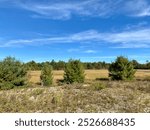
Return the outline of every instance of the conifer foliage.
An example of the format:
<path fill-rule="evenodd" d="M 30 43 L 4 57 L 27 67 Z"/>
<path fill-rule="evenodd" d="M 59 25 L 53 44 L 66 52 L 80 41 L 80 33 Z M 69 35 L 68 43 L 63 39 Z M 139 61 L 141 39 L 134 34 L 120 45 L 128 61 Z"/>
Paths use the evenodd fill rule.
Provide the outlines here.
<path fill-rule="evenodd" d="M 81 60 L 71 60 L 73 59 L 69 60 L 65 67 L 64 73 L 65 71 L 64 76 L 64 81 L 67 83 L 71 83 L 69 84 L 76 83 L 83 83 L 85 78 L 84 69 L 83 64 L 79 61 Z"/>
<path fill-rule="evenodd" d="M 46 63 L 43 65 L 43 67 L 41 73 L 41 78 L 40 76 L 42 83 L 42 85 L 47 86 L 51 86 L 53 83 L 53 77 L 52 70 L 52 66 Z"/>
<path fill-rule="evenodd" d="M 112 80 L 132 80 L 134 77 L 134 75 L 136 71 L 134 69 L 133 63 L 131 62 L 126 58 L 122 56 L 118 57 L 117 57 L 116 61 L 111 64 L 109 68 L 109 78 L 110 76 Z"/>
<path fill-rule="evenodd" d="M 0 62 L 0 89 L 11 89 L 15 87 L 19 87 L 23 86 L 27 83 L 26 80 L 26 74 L 27 72 L 22 63 L 14 58 L 10 57 L 5 58 L 3 61 Z"/>

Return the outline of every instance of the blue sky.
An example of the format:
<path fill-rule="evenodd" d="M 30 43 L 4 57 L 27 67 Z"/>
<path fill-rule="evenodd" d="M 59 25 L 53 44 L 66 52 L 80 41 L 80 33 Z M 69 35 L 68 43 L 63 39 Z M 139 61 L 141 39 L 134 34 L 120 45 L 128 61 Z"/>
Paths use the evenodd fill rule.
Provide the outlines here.
<path fill-rule="evenodd" d="M 32 60 L 40 62 L 45 61 L 49 61 L 53 59 L 57 60 L 67 60 L 71 58 L 75 59 L 79 59 L 82 61 L 104 61 L 109 62 L 113 61 L 117 56 L 122 55 L 127 57 L 130 59 L 135 59 L 142 63 L 143 63 L 147 60 L 150 60 L 150 0 L 0 0 L 0 60 L 8 56 L 13 56 L 22 61 L 26 62 Z"/>

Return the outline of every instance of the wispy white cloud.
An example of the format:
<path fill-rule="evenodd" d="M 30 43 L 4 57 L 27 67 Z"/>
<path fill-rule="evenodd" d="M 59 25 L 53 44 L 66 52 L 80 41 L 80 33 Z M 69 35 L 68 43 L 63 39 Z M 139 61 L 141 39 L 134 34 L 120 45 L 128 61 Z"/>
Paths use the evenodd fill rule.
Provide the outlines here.
<path fill-rule="evenodd" d="M 147 27 L 149 23 L 146 21 L 142 21 L 136 24 L 130 24 L 130 23 L 126 25 L 124 30 L 135 30 L 136 29 L 137 31 L 137 28 L 142 28 L 140 29 L 144 28 L 143 29 Z"/>
<path fill-rule="evenodd" d="M 131 15 L 137 17 L 139 17 L 150 16 L 150 5 L 149 0 L 132 0 L 127 2 L 126 1 L 124 9 Z"/>
<path fill-rule="evenodd" d="M 71 1 L 67 0 L 67 1 L 47 2 L 33 2 L 29 1 L 23 2 L 18 2 L 20 3 L 16 5 L 22 8 L 36 13 L 32 16 L 35 17 L 42 17 L 54 19 L 69 19 L 73 16 L 71 15 L 88 16 L 93 16 L 91 17 L 98 16 L 104 16 L 110 13 L 111 11 L 110 6 L 112 6 L 112 1 L 109 1 L 107 0 L 107 2 L 102 0 L 87 0 L 83 1 L 73 0 Z"/>
<path fill-rule="evenodd" d="M 0 43 L 0 47 L 20 47 L 28 45 L 33 46 L 37 46 L 49 44 L 54 43 L 67 43 L 72 42 L 72 40 L 66 37 L 52 37 L 48 38 L 44 38 L 38 39 L 39 38 L 33 39 L 22 39 L 8 40 L 9 41 L 5 40 L 1 41 Z"/>
<path fill-rule="evenodd" d="M 84 53 L 89 53 L 89 54 L 93 53 L 93 54 L 98 52 L 95 50 L 85 50 Z"/>
<path fill-rule="evenodd" d="M 88 50 L 86 50 L 83 48 L 73 48 L 66 50 L 71 53 L 79 52 L 82 53 L 93 54 L 97 53 L 97 51 L 93 49 L 92 51 L 92 49 Z"/>
<path fill-rule="evenodd" d="M 9 5 L 11 6 L 12 4 L 15 8 L 16 7 L 30 11 L 34 13 L 32 16 L 32 17 L 37 18 L 41 17 L 42 18 L 58 19 L 62 19 L 64 20 L 69 19 L 73 16 L 75 15 L 79 16 L 98 17 L 108 17 L 116 14 L 127 15 L 137 17 L 150 16 L 150 5 L 149 0 L 83 0 L 85 1 L 79 0 L 67 0 L 61 1 L 63 0 L 51 1 L 47 1 L 27 0 L 26 1 L 22 0 L 0 0 L 0 3 L 10 3 Z"/>
<path fill-rule="evenodd" d="M 79 52 L 81 50 L 79 49 L 72 48 L 67 50 L 67 51 L 71 53 L 74 52 Z"/>
<path fill-rule="evenodd" d="M 141 30 L 127 31 L 119 33 L 116 33 L 108 36 L 108 40 L 107 40 L 108 42 L 117 43 L 122 43 L 117 47 L 120 48 L 149 48 L 150 46 L 150 29 L 143 29 Z"/>
<path fill-rule="evenodd" d="M 122 48 L 149 48 L 150 46 L 150 28 L 146 28 L 148 29 L 131 30 L 133 31 L 130 30 L 117 33 L 102 33 L 95 30 L 92 30 L 75 34 L 71 36 L 72 40 L 93 42 L 100 43 L 104 43 L 102 42 L 113 44 L 113 47 Z"/>
<path fill-rule="evenodd" d="M 49 44 L 60 43 L 74 43 L 79 44 L 77 43 L 82 43 L 89 44 L 87 43 L 102 44 L 107 44 L 108 47 L 119 48 L 150 48 L 150 28 L 144 28 L 146 29 L 131 30 L 113 33 L 102 33 L 95 30 L 90 30 L 78 33 L 66 35 L 51 37 L 43 38 L 37 39 L 39 38 L 33 39 L 24 39 L 8 40 L 4 40 L 1 42 L 0 43 L 0 47 L 5 47 L 20 46 L 24 46 L 28 45 L 33 46 L 37 46 Z M 87 53 L 95 53 L 93 52 L 88 50 Z M 72 51 L 71 49 L 70 51 Z"/>

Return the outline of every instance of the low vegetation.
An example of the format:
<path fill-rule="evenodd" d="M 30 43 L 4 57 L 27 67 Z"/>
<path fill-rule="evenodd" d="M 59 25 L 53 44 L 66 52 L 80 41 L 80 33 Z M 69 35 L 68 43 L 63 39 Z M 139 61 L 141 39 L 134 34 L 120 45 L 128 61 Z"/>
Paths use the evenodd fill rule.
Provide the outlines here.
<path fill-rule="evenodd" d="M 0 91 L 0 112 L 56 112 L 145 112 L 150 112 L 150 82 L 144 81 L 122 82 L 124 81 L 97 81 L 96 85 L 93 80 L 93 82 L 86 84 L 79 84 L 69 85 L 69 84 L 61 86 L 55 87 L 37 87 L 29 88 L 13 89 L 5 91 Z M 96 86 L 92 89 L 93 85 Z"/>
<path fill-rule="evenodd" d="M 50 65 L 45 63 L 42 67 L 42 71 L 30 71 L 27 72 L 25 68 L 23 63 L 14 59 L 14 58 L 9 57 L 0 62 L 0 112 L 59 112 L 135 112 L 145 112 L 150 113 L 150 70 L 138 70 L 135 72 L 133 65 L 127 58 L 121 57 L 117 58 L 115 62 L 111 64 L 109 70 L 84 70 L 83 64 L 78 60 L 70 60 L 65 66 L 65 71 L 54 71 Z M 41 82 L 44 85 L 41 88 Z M 132 80 L 134 76 L 135 76 L 135 80 Z M 51 86 L 49 87 L 43 87 L 45 86 Z M 28 82 L 28 88 L 27 85 L 27 80 Z"/>

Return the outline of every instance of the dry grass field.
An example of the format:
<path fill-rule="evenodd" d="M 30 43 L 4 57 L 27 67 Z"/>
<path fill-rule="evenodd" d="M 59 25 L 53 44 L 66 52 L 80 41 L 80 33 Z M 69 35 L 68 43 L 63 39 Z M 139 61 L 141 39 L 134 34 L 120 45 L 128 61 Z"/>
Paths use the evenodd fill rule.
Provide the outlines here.
<path fill-rule="evenodd" d="M 101 79 L 107 79 L 108 77 L 108 70 L 85 70 L 86 80 L 90 80 Z M 137 70 L 135 76 L 136 79 L 142 80 L 147 79 L 145 80 L 149 79 L 150 81 L 150 70 Z M 41 72 L 39 71 L 31 71 L 29 72 L 28 73 L 29 77 L 29 81 L 33 83 L 40 83 L 40 76 Z M 54 81 L 55 82 L 58 80 L 62 80 L 63 78 L 64 71 L 60 70 L 58 71 L 53 71 L 53 75 Z"/>
<path fill-rule="evenodd" d="M 136 80 L 132 81 L 115 81 L 105 80 L 108 76 L 108 70 L 86 70 L 86 82 L 83 84 L 76 84 L 70 85 L 64 84 L 54 84 L 54 86 L 48 87 L 43 87 L 39 85 L 40 81 L 40 71 L 36 71 L 28 72 L 28 77 L 31 83 L 31 86 L 23 88 L 16 88 L 9 90 L 0 90 L 0 112 L 34 112 L 38 113 L 49 112 L 77 112 L 75 113 L 82 112 L 97 112 L 101 113 L 103 112 L 128 113 L 150 113 L 150 70 L 138 70 L 136 73 Z M 63 71 L 53 71 L 55 83 L 58 80 L 63 79 Z"/>
<path fill-rule="evenodd" d="M 51 87 L 39 87 L 41 86 L 34 87 L 15 89 L 10 90 L 0 91 L 0 112 L 34 112 L 38 113 L 49 112 L 64 112 L 62 113 L 71 112 L 75 113 L 88 112 L 96 112 L 101 113 L 106 112 L 125 113 L 129 112 L 130 113 L 150 113 L 150 82 L 146 81 L 121 82 L 121 81 L 99 81 L 89 84 L 82 84 L 66 85 Z"/>

